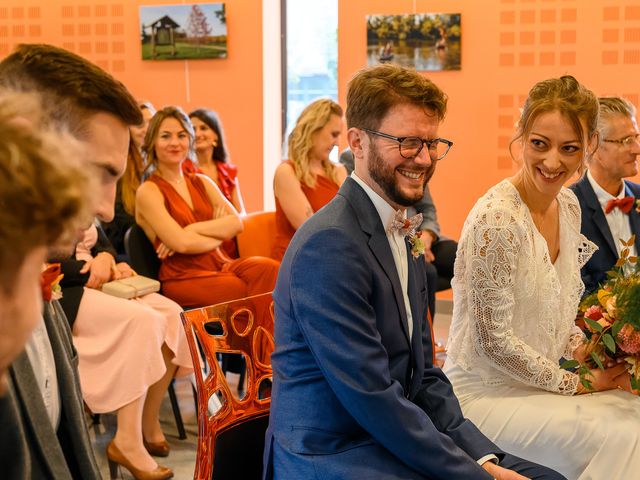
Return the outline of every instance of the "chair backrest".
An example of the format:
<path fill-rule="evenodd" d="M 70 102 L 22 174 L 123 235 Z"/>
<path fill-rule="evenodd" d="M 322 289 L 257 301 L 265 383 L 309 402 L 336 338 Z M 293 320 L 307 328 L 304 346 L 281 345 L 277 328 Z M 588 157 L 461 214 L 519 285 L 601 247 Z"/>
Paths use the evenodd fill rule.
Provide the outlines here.
<path fill-rule="evenodd" d="M 143 229 L 135 223 L 125 234 L 124 240 L 125 250 L 129 258 L 129 265 L 139 274 L 151 278 L 157 279 L 161 262 L 156 253 L 153 245 L 146 235 Z"/>
<path fill-rule="evenodd" d="M 244 231 L 237 236 L 238 252 L 241 257 L 258 256 L 270 257 L 276 233 L 275 212 L 271 211 L 262 211 L 248 214 L 243 217 Z"/>
<path fill-rule="evenodd" d="M 195 369 L 198 410 L 198 435 L 197 458 L 194 479 L 201 480 L 213 479 L 218 480 L 227 479 L 260 480 L 262 473 L 262 456 L 270 406 L 272 371 L 270 357 L 274 347 L 273 333 L 274 319 L 272 293 L 268 293 L 183 312 L 182 318 Z M 246 392 L 242 399 L 234 396 L 217 359 L 219 353 L 244 355 L 247 381 Z M 216 394 L 223 405 L 215 412 L 209 412 L 210 398 Z M 203 371 L 208 371 L 206 378 Z"/>

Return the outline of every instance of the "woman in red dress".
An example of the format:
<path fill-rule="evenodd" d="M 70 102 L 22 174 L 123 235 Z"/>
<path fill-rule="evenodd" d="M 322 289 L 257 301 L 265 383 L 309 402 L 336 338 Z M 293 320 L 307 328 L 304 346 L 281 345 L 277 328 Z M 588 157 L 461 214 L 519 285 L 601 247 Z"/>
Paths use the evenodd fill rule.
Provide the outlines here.
<path fill-rule="evenodd" d="M 224 196 L 234 207 L 241 216 L 246 214 L 237 176 L 239 169 L 229 161 L 229 155 L 224 140 L 224 135 L 221 123 L 216 112 L 208 109 L 198 109 L 191 112 L 189 116 L 195 131 L 195 150 L 197 157 L 197 163 L 188 158 L 183 162 L 182 167 L 184 173 L 202 173 L 210 177 L 216 184 Z M 221 247 L 230 258 L 238 258 L 237 244 L 235 238 L 223 242 Z"/>
<path fill-rule="evenodd" d="M 274 175 L 274 189 L 276 208 L 276 237 L 272 253 L 272 259 L 281 260 L 295 232 L 303 222 L 332 199 L 347 176 L 344 166 L 332 163 L 329 158 L 329 154 L 337 144 L 342 128 L 342 108 L 331 99 L 321 99 L 313 102 L 303 110 L 288 138 L 288 153 L 289 159 L 279 165 Z"/>
<path fill-rule="evenodd" d="M 145 151 L 149 163 L 156 171 L 139 187 L 136 197 L 136 220 L 156 247 L 158 255 L 162 262 L 159 274 L 164 295 L 174 300 L 185 308 L 199 307 L 271 291 L 275 284 L 279 263 L 265 257 L 253 257 L 231 260 L 221 253 L 219 248 L 223 242 L 236 236 L 242 229 L 242 223 L 237 212 L 225 198 L 211 178 L 202 174 L 183 173 L 182 164 L 189 155 L 194 144 L 194 130 L 186 114 L 179 107 L 166 107 L 158 112 L 151 121 L 145 140 Z"/>

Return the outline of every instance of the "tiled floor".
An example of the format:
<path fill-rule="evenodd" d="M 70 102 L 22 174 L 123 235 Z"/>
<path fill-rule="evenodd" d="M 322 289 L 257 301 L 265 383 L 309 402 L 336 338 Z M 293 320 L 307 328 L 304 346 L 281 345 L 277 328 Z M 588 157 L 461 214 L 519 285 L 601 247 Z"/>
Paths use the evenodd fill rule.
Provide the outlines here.
<path fill-rule="evenodd" d="M 166 396 L 161 415 L 161 421 L 165 435 L 171 447 L 170 457 L 158 459 L 159 463 L 173 469 L 176 480 L 187 480 L 193 478 L 193 474 L 196 454 L 197 429 L 195 407 L 190 382 L 178 379 L 176 383 L 176 390 L 187 435 L 187 439 L 183 440 L 179 439 L 168 396 Z M 116 424 L 115 415 L 102 415 L 100 424 L 91 427 L 91 434 L 96 454 L 104 480 L 109 479 L 109 470 L 105 452 L 107 445 L 114 435 Z M 451 318 L 451 300 L 438 300 L 434 322 L 435 339 L 442 344 L 446 344 Z M 122 478 L 129 480 L 133 478 L 126 469 L 121 468 Z M 237 385 L 237 375 L 229 374 L 230 384 Z"/>

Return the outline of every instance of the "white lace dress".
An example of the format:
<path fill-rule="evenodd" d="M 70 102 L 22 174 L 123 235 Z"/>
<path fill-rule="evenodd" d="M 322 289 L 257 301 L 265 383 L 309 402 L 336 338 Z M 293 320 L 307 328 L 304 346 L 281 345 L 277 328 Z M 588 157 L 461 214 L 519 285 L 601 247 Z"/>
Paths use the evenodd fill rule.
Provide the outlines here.
<path fill-rule="evenodd" d="M 560 215 L 560 254 L 552 265 L 546 242 L 534 225 L 530 212 L 511 183 L 506 179 L 492 188 L 477 202 L 465 222 L 459 244 L 452 283 L 454 303 L 445 367 L 465 414 L 490 438 L 508 452 L 556 469 L 570 479 L 640 479 L 640 399 L 626 392 L 614 391 L 574 396 L 578 382 L 578 376 L 559 368 L 559 358 L 572 358 L 572 352 L 582 341 L 583 335 L 574 323 L 577 307 L 584 289 L 579 270 L 597 248 L 580 233 L 580 208 L 574 193 L 564 187 L 558 196 Z"/>

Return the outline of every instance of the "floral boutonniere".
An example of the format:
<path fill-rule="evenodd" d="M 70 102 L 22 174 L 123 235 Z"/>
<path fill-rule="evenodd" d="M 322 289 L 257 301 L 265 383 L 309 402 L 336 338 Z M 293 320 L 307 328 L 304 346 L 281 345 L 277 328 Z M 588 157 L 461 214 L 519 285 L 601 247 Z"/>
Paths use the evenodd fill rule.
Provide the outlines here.
<path fill-rule="evenodd" d="M 635 202 L 635 211 L 638 213 L 640 213 L 640 199 L 636 199 Z"/>
<path fill-rule="evenodd" d="M 60 282 L 64 275 L 60 273 L 60 266 L 59 262 L 54 264 L 46 264 L 45 269 L 41 272 L 41 276 L 40 280 L 43 300 L 47 302 L 53 300 L 59 300 L 62 296 L 62 290 L 60 284 Z"/>
<path fill-rule="evenodd" d="M 408 239 L 411 246 L 411 253 L 414 258 L 417 258 L 425 253 L 425 246 L 424 242 L 421 237 L 423 232 L 418 230 L 417 232 L 413 231 L 409 235 Z"/>

